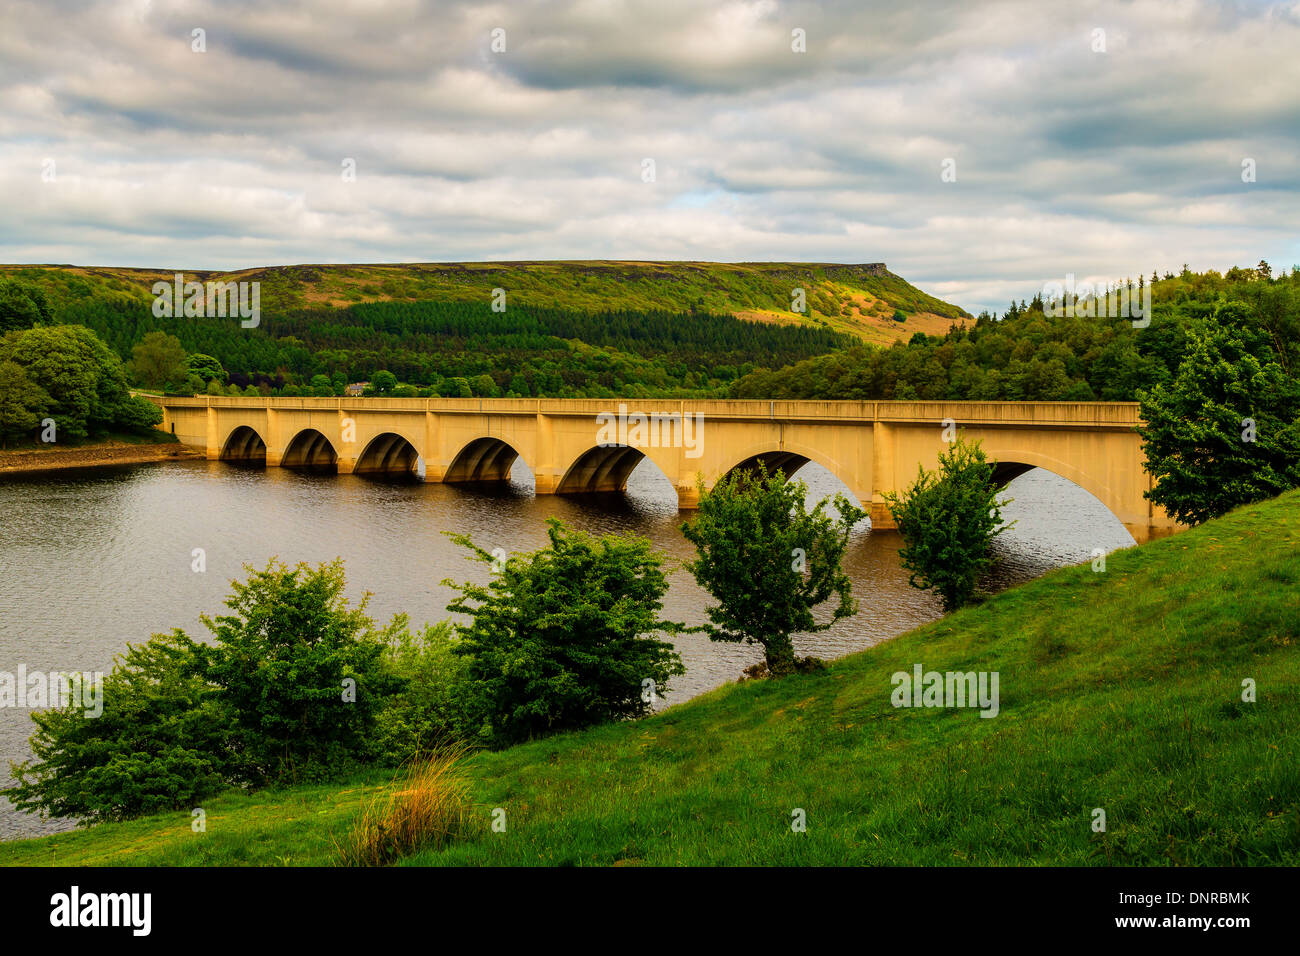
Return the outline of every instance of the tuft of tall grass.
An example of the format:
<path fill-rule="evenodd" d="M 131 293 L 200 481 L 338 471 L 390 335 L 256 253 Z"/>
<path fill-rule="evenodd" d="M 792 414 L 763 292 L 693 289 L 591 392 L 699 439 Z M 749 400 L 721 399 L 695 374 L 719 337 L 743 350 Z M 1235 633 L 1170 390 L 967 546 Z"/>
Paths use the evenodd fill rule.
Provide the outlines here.
<path fill-rule="evenodd" d="M 461 749 L 447 749 L 427 754 L 412 760 L 394 786 L 376 795 L 363 810 L 352 828 L 341 842 L 336 841 L 337 858 L 343 866 L 384 866 L 420 849 L 442 847 L 465 835 L 470 819 L 470 804 L 467 779 L 461 767 L 465 752 Z"/>

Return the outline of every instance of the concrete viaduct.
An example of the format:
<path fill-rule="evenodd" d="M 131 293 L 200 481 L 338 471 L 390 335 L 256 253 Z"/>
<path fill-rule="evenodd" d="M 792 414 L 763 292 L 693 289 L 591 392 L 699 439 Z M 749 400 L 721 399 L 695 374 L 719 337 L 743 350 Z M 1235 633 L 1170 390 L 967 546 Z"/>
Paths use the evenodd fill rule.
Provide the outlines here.
<path fill-rule="evenodd" d="M 280 398 L 230 397 L 152 398 L 163 409 L 163 428 L 215 460 L 264 461 L 267 466 L 336 468 L 340 474 L 410 473 L 432 482 L 506 481 L 517 458 L 533 471 L 537 495 L 620 491 L 640 459 L 648 456 L 675 487 L 682 509 L 698 506 L 697 475 L 702 475 L 706 488 L 734 469 L 752 467 L 760 460 L 789 474 L 811 460 L 837 476 L 869 511 L 874 528 L 893 528 L 882 493 L 903 489 L 916 478 L 918 466 L 932 469 L 954 426 L 978 441 L 997 464 L 993 481 L 1000 485 L 1037 466 L 1070 480 L 1095 496 L 1140 540 L 1178 525 L 1142 495 L 1150 487 L 1137 434 L 1138 406 L 1134 403 L 1052 402 L 620 400 L 616 399 Z"/>

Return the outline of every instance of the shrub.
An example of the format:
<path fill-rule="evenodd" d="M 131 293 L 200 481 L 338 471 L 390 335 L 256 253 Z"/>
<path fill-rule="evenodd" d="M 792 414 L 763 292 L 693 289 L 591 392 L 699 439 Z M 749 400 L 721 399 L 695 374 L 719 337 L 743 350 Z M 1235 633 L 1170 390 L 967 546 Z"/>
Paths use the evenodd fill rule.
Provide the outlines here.
<path fill-rule="evenodd" d="M 96 718 L 72 701 L 65 706 L 31 714 L 38 729 L 31 739 L 33 759 L 10 766 L 16 785 L 3 791 L 20 811 L 58 817 L 75 817 L 84 824 L 191 806 L 225 786 L 225 739 L 231 722 L 212 685 L 200 677 L 195 644 L 179 630 L 169 635 L 157 635 L 141 646 L 129 646 L 104 681 L 102 691 L 103 712 Z"/>
<path fill-rule="evenodd" d="M 420 633 L 412 634 L 400 616 L 400 626 L 391 629 L 383 652 L 386 666 L 405 683 L 404 689 L 390 698 L 376 720 L 375 739 L 379 758 L 387 763 L 401 764 L 432 749 L 451 745 L 472 735 L 469 701 L 472 692 L 465 686 L 470 658 L 455 652 L 457 642 L 451 623 L 445 622 L 427 625 Z"/>
<path fill-rule="evenodd" d="M 264 570 L 250 570 L 248 582 L 232 582 L 233 594 L 225 603 L 233 614 L 200 618 L 216 638 L 212 645 L 197 645 L 205 677 L 219 688 L 232 719 L 232 771 L 237 781 L 255 784 L 284 779 L 321 779 L 372 755 L 376 720 L 390 696 L 402 689 L 402 680 L 385 667 L 382 658 L 389 635 L 405 624 L 400 618 L 381 632 L 364 612 L 369 594 L 355 608 L 342 596 L 345 580 L 341 558 L 314 568 L 302 562 L 291 569 L 272 558 Z"/>
<path fill-rule="evenodd" d="M 145 813 L 188 806 L 228 785 L 330 777 L 375 757 L 380 715 L 406 682 L 399 672 L 417 674 L 449 656 L 439 638 L 446 626 L 426 630 L 418 641 L 409 637 L 404 616 L 379 631 L 364 613 L 365 599 L 353 609 L 341 595 L 345 583 L 341 561 L 290 569 L 274 560 L 243 583 L 232 582 L 234 592 L 226 605 L 235 613 L 203 621 L 216 637 L 212 645 L 197 643 L 179 630 L 127 649 L 103 684 L 101 716 L 88 716 L 84 707 L 67 706 L 34 713 L 33 760 L 10 766 L 17 784 L 3 792 L 22 810 L 94 821 L 123 819 Z M 450 724 L 456 706 L 445 686 L 415 688 L 390 728 L 396 740 L 430 740 L 428 729 Z M 397 647 L 396 669 L 383 659 L 389 646 Z"/>
<path fill-rule="evenodd" d="M 650 636 L 653 632 L 681 630 L 682 625 L 659 619 L 667 584 L 659 558 L 644 539 L 611 535 L 597 539 L 569 529 L 554 518 L 548 519 L 550 546 L 532 553 L 512 555 L 502 563 L 462 534 L 451 537 L 497 571 L 488 586 L 444 581 L 461 592 L 447 609 L 470 616 L 469 625 L 455 625 L 461 640 L 455 652 L 471 657 L 467 684 L 480 739 L 494 745 L 505 745 L 543 735 L 647 713 L 651 704 L 645 681 L 652 681 L 657 695 L 666 692 L 669 678 L 685 672 L 673 645 Z"/>

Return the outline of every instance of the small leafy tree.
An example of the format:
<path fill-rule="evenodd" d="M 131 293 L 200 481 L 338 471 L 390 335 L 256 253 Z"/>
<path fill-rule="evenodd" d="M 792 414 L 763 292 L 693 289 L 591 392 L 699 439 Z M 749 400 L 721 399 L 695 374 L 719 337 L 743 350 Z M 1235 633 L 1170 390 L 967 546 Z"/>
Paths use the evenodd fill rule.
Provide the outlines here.
<path fill-rule="evenodd" d="M 1145 468 L 1156 480 L 1145 496 L 1183 523 L 1196 524 L 1221 515 L 1242 504 L 1269 498 L 1300 485 L 1300 381 L 1288 374 L 1270 348 L 1246 325 L 1242 307 L 1230 302 L 1218 310 L 1214 324 L 1202 333 L 1195 334 L 1173 382 L 1140 393 Z"/>
<path fill-rule="evenodd" d="M 472 397 L 473 393 L 468 380 L 462 377 L 452 377 L 445 380 L 440 387 L 440 395 L 444 397 Z"/>
<path fill-rule="evenodd" d="M 479 738 L 493 745 L 504 745 L 553 733 L 647 713 L 652 696 L 666 692 L 670 678 L 685 672 L 673 645 L 650 635 L 679 630 L 682 625 L 659 618 L 668 584 L 659 559 L 645 539 L 608 536 L 597 539 L 567 528 L 554 518 L 548 520 L 549 547 L 501 560 L 460 534 L 450 537 L 495 569 L 488 585 L 444 581 L 461 593 L 447 608 L 470 616 L 469 624 L 457 624 L 457 653 L 470 657 L 467 691 L 474 696 Z"/>
<path fill-rule="evenodd" d="M 133 348 L 129 367 L 138 382 L 146 388 L 157 389 L 169 386 L 175 387 L 184 384 L 189 373 L 186 363 L 187 353 L 177 337 L 158 331 L 148 332 Z"/>
<path fill-rule="evenodd" d="M 787 480 L 780 469 L 770 476 L 761 460 L 756 473 L 739 470 L 720 480 L 710 492 L 703 494 L 696 517 L 681 528 L 685 536 L 697 548 L 698 557 L 686 565 L 698 583 L 720 603 L 707 609 L 709 624 L 697 628 L 716 641 L 755 643 L 763 646 L 767 672 L 780 677 L 813 662 L 796 660 L 791 635 L 826 630 L 837 621 L 856 612 L 849 579 L 841 565 L 852 527 L 866 514 L 839 494 L 834 500 L 837 517 L 827 514 L 824 500 L 807 509 L 805 483 Z M 818 623 L 812 611 L 834 596 L 839 598 L 828 622 Z"/>
<path fill-rule="evenodd" d="M 232 614 L 200 618 L 216 638 L 213 644 L 197 646 L 204 677 L 218 688 L 232 718 L 231 744 L 234 778 L 254 785 L 280 779 L 329 777 L 356 759 L 369 756 L 376 719 L 390 696 L 402 689 L 403 683 L 382 661 L 390 629 L 405 626 L 400 619 L 379 632 L 365 613 L 368 594 L 353 608 L 343 594 L 345 578 L 341 559 L 314 567 L 301 563 L 291 569 L 272 558 L 264 570 L 247 569 L 251 574 L 246 582 L 232 581 L 233 595 L 225 602 Z"/>
<path fill-rule="evenodd" d="M 376 372 L 371 379 L 369 389 L 378 395 L 386 395 L 390 393 L 397 387 L 398 383 L 396 376 L 393 373 L 386 370 L 382 370 Z"/>
<path fill-rule="evenodd" d="M 993 462 L 988 460 L 978 442 L 969 445 L 960 433 L 949 449 L 939 455 L 939 470 L 933 473 L 918 467 L 918 478 L 903 494 L 885 493 L 886 502 L 904 543 L 899 557 L 913 587 L 938 591 L 945 611 L 951 612 L 970 602 L 980 576 L 991 565 L 990 548 L 993 539 L 1007 529 L 992 480 Z"/>

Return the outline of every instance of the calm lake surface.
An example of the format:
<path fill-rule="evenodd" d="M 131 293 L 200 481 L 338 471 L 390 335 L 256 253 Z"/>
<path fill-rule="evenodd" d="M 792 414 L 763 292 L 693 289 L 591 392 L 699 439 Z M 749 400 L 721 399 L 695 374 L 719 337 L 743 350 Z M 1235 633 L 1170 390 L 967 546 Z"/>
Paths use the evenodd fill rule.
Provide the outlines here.
<path fill-rule="evenodd" d="M 443 533 L 466 532 L 486 549 L 531 550 L 546 544 L 546 517 L 553 515 L 590 533 L 636 533 L 649 539 L 668 558 L 672 584 L 664 611 L 666 618 L 702 624 L 707 597 L 680 566 L 694 551 L 678 530 L 683 519 L 670 483 L 645 461 L 632 475 L 627 494 L 581 498 L 532 495 L 530 474 L 518 464 L 510 487 L 482 491 L 440 484 L 390 483 L 366 478 L 243 468 L 222 462 L 188 461 L 0 478 L 0 671 L 108 671 L 124 645 L 179 626 L 193 636 L 206 635 L 198 614 L 221 612 L 231 578 L 243 578 L 245 562 L 261 567 L 274 555 L 288 563 L 345 558 L 350 598 L 373 592 L 369 612 L 378 621 L 406 611 L 414 626 L 444 618 L 452 590 L 439 584 L 445 578 L 484 581 L 487 574 Z M 1053 567 L 1088 560 L 1096 547 L 1107 551 L 1132 545 L 1131 535 L 1094 497 L 1055 475 L 1036 469 L 1013 481 L 1004 492 L 1015 500 L 1003 511 L 1018 524 L 999 539 L 997 564 L 985 585 L 996 590 L 1034 577 Z M 854 536 L 846 561 L 861 610 L 829 631 L 795 640 L 798 653 L 831 658 L 858 651 L 940 616 L 938 601 L 910 587 L 896 555 L 901 543 L 896 533 L 871 533 L 865 524 Z M 665 695 L 671 704 L 736 678 L 762 655 L 755 647 L 712 643 L 698 634 L 675 640 L 688 671 Z M 8 785 L 8 761 L 27 759 L 32 724 L 27 710 L 0 707 L 0 774 Z M 0 799 L 0 840 L 66 829 L 72 824 L 21 815 Z M 797 474 L 818 498 L 846 489 L 829 472 L 811 463 Z M 206 551 L 206 573 L 191 571 L 195 548 Z"/>

